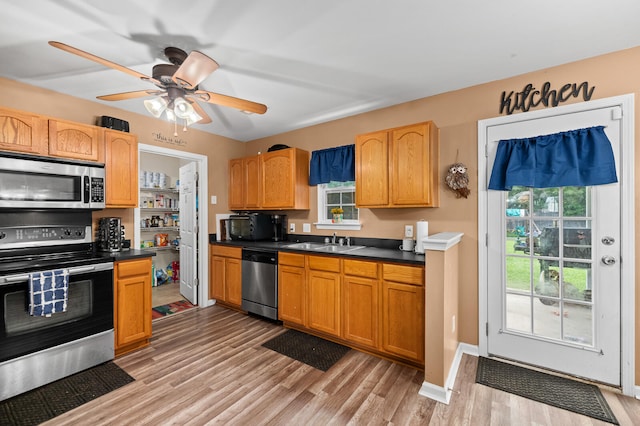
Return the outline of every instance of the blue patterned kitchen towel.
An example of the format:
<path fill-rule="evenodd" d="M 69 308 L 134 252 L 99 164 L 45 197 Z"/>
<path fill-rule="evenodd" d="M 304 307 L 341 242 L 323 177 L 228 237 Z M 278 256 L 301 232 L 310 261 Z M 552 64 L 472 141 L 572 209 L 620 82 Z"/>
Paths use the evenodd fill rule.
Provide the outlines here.
<path fill-rule="evenodd" d="M 30 298 L 29 313 L 33 316 L 50 316 L 55 313 L 65 312 L 67 308 L 69 282 L 67 269 L 58 269 L 49 271 L 34 273 L 30 274 L 29 285 Z"/>

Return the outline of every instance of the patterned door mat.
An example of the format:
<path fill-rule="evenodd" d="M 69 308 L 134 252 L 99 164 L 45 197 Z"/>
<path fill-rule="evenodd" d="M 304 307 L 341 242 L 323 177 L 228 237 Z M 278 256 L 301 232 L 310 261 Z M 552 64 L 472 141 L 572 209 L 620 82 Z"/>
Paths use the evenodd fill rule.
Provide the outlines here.
<path fill-rule="evenodd" d="M 187 300 L 182 300 L 175 302 L 158 306 L 152 308 L 152 319 L 162 318 L 162 317 L 184 311 L 191 308 L 196 307 Z"/>
<path fill-rule="evenodd" d="M 319 370 L 326 371 L 342 358 L 351 348 L 332 342 L 301 332 L 294 330 L 287 330 L 287 331 L 264 343 L 262 346 L 294 359 L 309 365 Z"/>
<path fill-rule="evenodd" d="M 483 357 L 479 357 L 476 379 L 476 383 L 481 384 L 527 398 L 536 401 L 580 414 L 617 425 L 619 424 L 612 411 L 598 387 L 594 385 L 564 378 L 499 361 Z"/>
<path fill-rule="evenodd" d="M 132 377 L 112 362 L 107 362 L 35 389 L 0 402 L 0 425 L 23 426 L 37 425 L 62 414 L 134 381 Z"/>

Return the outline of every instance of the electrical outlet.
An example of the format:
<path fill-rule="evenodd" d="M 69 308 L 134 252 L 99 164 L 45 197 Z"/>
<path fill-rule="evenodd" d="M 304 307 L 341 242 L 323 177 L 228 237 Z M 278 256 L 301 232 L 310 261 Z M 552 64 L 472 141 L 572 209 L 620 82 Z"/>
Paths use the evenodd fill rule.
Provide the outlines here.
<path fill-rule="evenodd" d="M 217 196 L 213 195 L 211 197 L 211 204 L 213 205 L 217 204 Z"/>
<path fill-rule="evenodd" d="M 414 234 L 413 233 L 413 226 L 411 225 L 405 225 L 405 237 L 408 238 L 412 238 Z"/>
<path fill-rule="evenodd" d="M 295 223 L 290 223 L 289 226 L 289 232 L 291 233 L 295 232 Z"/>
<path fill-rule="evenodd" d="M 311 224 L 309 223 L 303 223 L 303 232 L 307 233 L 311 232 Z"/>

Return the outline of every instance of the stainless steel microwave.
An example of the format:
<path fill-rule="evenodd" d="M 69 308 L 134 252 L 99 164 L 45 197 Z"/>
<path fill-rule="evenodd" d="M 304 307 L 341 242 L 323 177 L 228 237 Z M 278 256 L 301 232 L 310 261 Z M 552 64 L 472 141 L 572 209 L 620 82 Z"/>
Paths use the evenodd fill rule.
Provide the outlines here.
<path fill-rule="evenodd" d="M 6 208 L 19 209 L 23 208 L 44 209 L 52 208 L 67 209 L 84 209 L 97 210 L 105 208 L 105 173 L 104 164 L 29 155 L 2 151 L 0 155 L 0 208 Z"/>

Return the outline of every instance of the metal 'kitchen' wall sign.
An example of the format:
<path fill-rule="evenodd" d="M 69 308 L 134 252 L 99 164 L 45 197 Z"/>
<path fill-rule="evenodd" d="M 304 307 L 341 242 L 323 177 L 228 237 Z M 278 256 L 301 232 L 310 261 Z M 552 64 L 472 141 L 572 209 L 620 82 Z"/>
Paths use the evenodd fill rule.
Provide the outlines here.
<path fill-rule="evenodd" d="M 584 101 L 589 101 L 594 91 L 595 87 L 589 87 L 588 82 L 568 84 L 563 85 L 560 89 L 551 89 L 551 82 L 545 82 L 540 90 L 537 89 L 530 83 L 525 86 L 521 92 L 502 92 L 500 103 L 500 115 L 504 112 L 509 115 L 516 111 L 526 112 L 531 108 L 542 104 L 546 107 L 551 106 L 555 107 L 571 98 L 578 98 L 581 94 Z"/>

